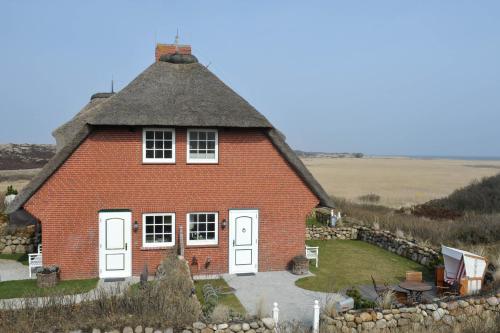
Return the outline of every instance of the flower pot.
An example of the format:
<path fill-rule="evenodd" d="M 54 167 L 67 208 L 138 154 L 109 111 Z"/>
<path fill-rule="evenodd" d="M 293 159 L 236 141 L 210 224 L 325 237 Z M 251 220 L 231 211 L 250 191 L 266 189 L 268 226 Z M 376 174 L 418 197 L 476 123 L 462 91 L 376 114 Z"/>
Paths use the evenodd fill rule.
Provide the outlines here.
<path fill-rule="evenodd" d="M 309 271 L 309 260 L 304 256 L 297 256 L 293 258 L 292 269 L 292 273 L 296 275 L 303 275 L 308 273 Z"/>
<path fill-rule="evenodd" d="M 59 272 L 58 268 L 43 268 L 38 272 L 36 273 L 37 279 L 37 286 L 40 288 L 46 288 L 53 287 L 58 283 L 59 279 Z"/>

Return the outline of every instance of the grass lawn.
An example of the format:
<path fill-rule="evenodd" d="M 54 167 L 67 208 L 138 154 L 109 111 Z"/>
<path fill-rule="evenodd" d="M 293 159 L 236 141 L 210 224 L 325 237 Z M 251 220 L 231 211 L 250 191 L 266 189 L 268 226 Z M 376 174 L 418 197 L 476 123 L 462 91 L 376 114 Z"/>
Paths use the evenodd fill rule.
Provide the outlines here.
<path fill-rule="evenodd" d="M 230 288 L 224 279 L 220 278 L 221 279 L 201 280 L 195 280 L 196 295 L 198 299 L 203 306 L 204 303 L 204 298 L 202 289 L 204 285 L 209 284 L 216 288 Z M 219 304 L 225 305 L 234 311 L 241 314 L 245 314 L 247 312 L 242 305 L 237 297 L 232 293 L 219 296 Z"/>
<path fill-rule="evenodd" d="M 61 294 L 76 294 L 88 292 L 96 287 L 98 279 L 72 280 L 60 281 L 55 287 L 49 288 L 38 288 L 36 284 L 36 280 L 30 280 L 20 280 L 0 282 L 0 299 L 16 298 L 21 297 L 36 297 L 47 296 L 54 293 Z"/>
<path fill-rule="evenodd" d="M 17 261 L 23 264 L 24 265 L 28 266 L 28 254 L 0 254 L 0 259 L 12 260 Z"/>
<path fill-rule="evenodd" d="M 384 282 L 394 284 L 404 280 L 406 271 L 423 271 L 424 280 L 432 281 L 432 272 L 427 268 L 417 263 L 397 255 L 371 244 L 365 242 L 353 240 L 331 240 L 319 241 L 314 240 L 305 242 L 310 246 L 319 246 L 319 268 L 315 267 L 312 260 L 310 267 L 311 272 L 316 276 L 307 277 L 297 280 L 296 285 L 302 288 L 315 291 L 334 292 L 351 286 L 372 284 L 371 274 L 380 285 Z"/>

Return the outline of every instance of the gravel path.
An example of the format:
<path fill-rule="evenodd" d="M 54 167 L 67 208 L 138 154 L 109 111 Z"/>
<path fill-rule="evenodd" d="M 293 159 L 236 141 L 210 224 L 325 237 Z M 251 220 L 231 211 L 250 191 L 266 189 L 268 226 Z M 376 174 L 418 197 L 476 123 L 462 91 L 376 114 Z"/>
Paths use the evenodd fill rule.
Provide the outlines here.
<path fill-rule="evenodd" d="M 280 320 L 294 321 L 300 321 L 306 324 L 312 325 L 313 317 L 313 309 L 314 301 L 318 300 L 322 306 L 326 301 L 333 299 L 344 299 L 342 295 L 311 291 L 300 288 L 295 285 L 295 281 L 304 276 L 297 276 L 285 271 L 277 272 L 262 272 L 252 276 L 223 275 L 223 277 L 230 286 L 236 289 L 235 294 L 239 299 L 247 311 L 251 314 L 255 314 L 259 303 L 263 303 L 265 311 L 270 314 L 273 302 L 277 302 L 280 310 L 279 315 Z"/>
<path fill-rule="evenodd" d="M 28 266 L 26 266 L 17 261 L 11 260 L 0 259 L 0 281 L 18 280 L 29 279 L 29 273 Z"/>

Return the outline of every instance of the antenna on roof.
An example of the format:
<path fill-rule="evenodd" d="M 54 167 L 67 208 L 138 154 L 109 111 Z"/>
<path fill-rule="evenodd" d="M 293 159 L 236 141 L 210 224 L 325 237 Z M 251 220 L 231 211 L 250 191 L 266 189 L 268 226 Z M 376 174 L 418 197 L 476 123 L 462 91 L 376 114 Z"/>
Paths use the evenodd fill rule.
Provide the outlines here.
<path fill-rule="evenodd" d="M 179 30 L 177 27 L 177 30 L 174 43 L 176 47 L 176 51 L 178 51 L 179 39 Z"/>

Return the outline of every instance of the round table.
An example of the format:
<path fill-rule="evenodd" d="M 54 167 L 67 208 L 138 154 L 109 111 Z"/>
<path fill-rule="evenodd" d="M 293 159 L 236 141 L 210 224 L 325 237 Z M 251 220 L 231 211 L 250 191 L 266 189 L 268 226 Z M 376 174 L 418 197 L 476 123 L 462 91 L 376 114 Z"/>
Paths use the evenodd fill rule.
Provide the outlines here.
<path fill-rule="evenodd" d="M 404 281 L 399 284 L 399 287 L 404 288 L 402 289 L 408 290 L 409 294 L 409 301 L 412 302 L 416 302 L 420 303 L 422 298 L 422 294 L 426 291 L 428 291 L 432 290 L 432 286 L 426 283 L 422 282 Z"/>

